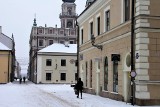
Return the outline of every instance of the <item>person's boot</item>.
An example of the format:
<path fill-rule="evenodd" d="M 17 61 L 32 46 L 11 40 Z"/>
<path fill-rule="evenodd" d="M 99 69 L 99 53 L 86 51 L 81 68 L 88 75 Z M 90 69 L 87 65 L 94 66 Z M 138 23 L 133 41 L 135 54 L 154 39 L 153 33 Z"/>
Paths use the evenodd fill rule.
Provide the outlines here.
<path fill-rule="evenodd" d="M 76 97 L 79 98 L 79 96 Z"/>

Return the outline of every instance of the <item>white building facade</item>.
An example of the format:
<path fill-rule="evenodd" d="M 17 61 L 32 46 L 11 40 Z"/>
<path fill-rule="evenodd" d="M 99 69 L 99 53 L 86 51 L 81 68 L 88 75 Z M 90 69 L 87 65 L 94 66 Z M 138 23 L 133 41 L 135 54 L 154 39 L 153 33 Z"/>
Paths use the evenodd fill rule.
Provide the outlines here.
<path fill-rule="evenodd" d="M 59 44 L 55 43 L 55 44 L 49 46 L 39 51 L 38 50 L 37 61 L 37 83 L 68 83 L 66 84 L 74 83 L 76 82 L 77 68 L 75 61 L 76 61 L 77 57 L 77 45 L 75 44 L 70 44 L 67 46 L 66 46 L 63 44 Z"/>

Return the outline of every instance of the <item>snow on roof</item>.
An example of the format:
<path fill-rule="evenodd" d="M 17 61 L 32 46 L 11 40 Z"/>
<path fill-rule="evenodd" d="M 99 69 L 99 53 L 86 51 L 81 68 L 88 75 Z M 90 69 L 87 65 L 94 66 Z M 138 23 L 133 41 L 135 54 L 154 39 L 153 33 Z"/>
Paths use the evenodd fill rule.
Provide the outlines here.
<path fill-rule="evenodd" d="M 44 49 L 37 51 L 40 52 L 51 52 L 64 53 L 77 53 L 77 44 L 68 44 L 68 47 L 63 44 L 61 44 L 55 43 L 45 48 L 42 48 Z"/>
<path fill-rule="evenodd" d="M 10 50 L 10 49 L 0 42 L 0 50 Z"/>

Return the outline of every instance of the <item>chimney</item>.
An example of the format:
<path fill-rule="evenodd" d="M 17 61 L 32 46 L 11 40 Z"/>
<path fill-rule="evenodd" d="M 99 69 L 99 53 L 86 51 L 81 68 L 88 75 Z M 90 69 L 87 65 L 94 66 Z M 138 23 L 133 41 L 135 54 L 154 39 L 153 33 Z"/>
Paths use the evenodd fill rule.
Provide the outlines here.
<path fill-rule="evenodd" d="M 0 33 L 2 33 L 2 27 L 0 25 Z"/>

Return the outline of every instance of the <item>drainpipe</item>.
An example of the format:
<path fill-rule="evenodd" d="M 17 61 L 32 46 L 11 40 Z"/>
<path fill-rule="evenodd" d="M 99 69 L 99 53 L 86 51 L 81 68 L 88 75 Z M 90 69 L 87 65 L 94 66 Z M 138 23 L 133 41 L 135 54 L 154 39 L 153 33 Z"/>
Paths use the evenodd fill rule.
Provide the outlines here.
<path fill-rule="evenodd" d="M 37 60 L 38 56 L 37 58 L 38 54 L 38 35 L 37 38 L 37 50 L 35 58 L 36 56 L 36 85 L 37 83 L 37 64 L 38 58 Z"/>
<path fill-rule="evenodd" d="M 77 29 L 76 27 L 77 33 L 77 81 L 78 83 L 79 73 L 79 26 L 77 21 L 76 19 L 76 23 Z"/>
<path fill-rule="evenodd" d="M 135 8 L 134 10 L 135 4 L 135 0 L 132 0 L 132 4 L 131 19 L 131 72 L 135 72 L 135 66 L 134 61 L 135 63 L 134 58 L 134 53 L 135 55 L 134 50 L 134 27 L 135 21 L 134 23 L 135 19 L 135 16 L 134 18 L 135 12 L 134 14 L 135 10 L 134 12 Z M 132 77 L 131 75 L 131 97 L 130 101 L 131 99 L 131 103 L 133 106 L 135 102 L 133 101 L 135 101 L 134 94 L 135 96 L 134 83 L 135 77 Z"/>

